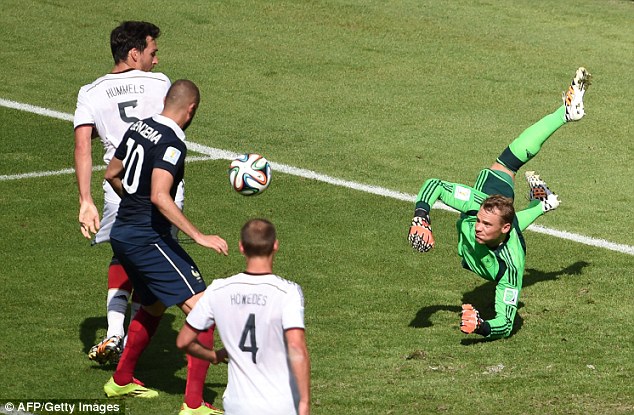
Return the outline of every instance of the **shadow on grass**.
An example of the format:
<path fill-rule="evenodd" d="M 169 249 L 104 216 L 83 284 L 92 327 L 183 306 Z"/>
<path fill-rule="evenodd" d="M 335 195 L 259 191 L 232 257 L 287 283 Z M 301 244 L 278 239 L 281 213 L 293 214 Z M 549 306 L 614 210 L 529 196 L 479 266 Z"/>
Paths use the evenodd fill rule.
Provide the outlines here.
<path fill-rule="evenodd" d="M 496 283 L 491 282 L 486 283 L 463 295 L 462 303 L 467 303 L 474 304 L 481 314 L 484 319 L 490 319 L 495 315 L 494 306 L 494 300 Z M 579 261 L 571 265 L 558 271 L 549 272 L 545 272 L 530 268 L 525 270 L 523 281 L 523 288 L 545 281 L 551 281 L 556 280 L 565 275 L 570 276 L 582 274 L 584 268 L 592 264 L 585 261 Z M 409 327 L 419 328 L 432 327 L 431 317 L 437 312 L 442 311 L 452 312 L 456 314 L 456 322 L 459 322 L 459 315 L 461 311 L 461 306 L 443 305 L 431 305 L 423 307 L 419 310 L 413 320 L 410 322 Z M 510 336 L 512 336 L 521 329 L 523 322 L 521 315 L 517 312 L 513 328 Z M 481 337 L 475 338 L 466 338 L 462 340 L 461 344 L 468 345 L 489 340 L 485 339 Z M 524 304 L 521 300 L 518 304 L 518 310 L 522 308 Z"/>
<path fill-rule="evenodd" d="M 101 317 L 90 317 L 85 319 L 82 323 L 80 327 L 80 339 L 83 344 L 83 351 L 86 355 L 92 346 L 98 342 L 102 340 L 102 338 L 98 338 L 96 334 L 100 331 L 105 331 L 107 327 L 107 320 L 105 316 Z"/>
<path fill-rule="evenodd" d="M 140 379 L 149 387 L 158 391 L 176 395 L 184 395 L 187 380 L 175 374 L 187 366 L 186 354 L 176 347 L 176 338 L 179 332 L 172 327 L 176 317 L 172 314 L 166 313 L 163 317 L 156 332 L 148 346 L 139 359 L 135 372 L 135 377 Z M 101 340 L 96 337 L 96 332 L 105 330 L 107 323 L 105 317 L 91 317 L 84 320 L 80 327 L 80 338 L 84 345 L 84 351 L 87 355 L 89 350 L 96 342 Z M 207 402 L 213 403 L 219 394 L 213 389 L 226 388 L 226 383 L 205 383 L 204 397 Z M 113 374 L 116 368 L 115 364 L 98 365 L 97 363 L 91 363 L 94 370 L 99 370 Z"/>

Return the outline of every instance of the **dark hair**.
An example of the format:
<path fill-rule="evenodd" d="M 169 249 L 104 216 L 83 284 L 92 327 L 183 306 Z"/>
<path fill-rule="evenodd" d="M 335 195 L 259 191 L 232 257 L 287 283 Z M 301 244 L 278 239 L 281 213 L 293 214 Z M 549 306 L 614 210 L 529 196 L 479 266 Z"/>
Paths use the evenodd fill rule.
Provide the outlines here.
<path fill-rule="evenodd" d="M 151 23 L 140 21 L 125 21 L 111 31 L 110 42 L 112 54 L 115 64 L 124 61 L 127 57 L 130 50 L 135 48 L 141 52 L 147 47 L 147 35 L 156 40 L 160 35 L 160 28 Z"/>
<path fill-rule="evenodd" d="M 245 255 L 250 257 L 259 256 L 269 256 L 273 251 L 276 238 L 277 240 L 275 226 L 269 221 L 265 219 L 251 219 L 242 227 L 240 238 Z"/>
<path fill-rule="evenodd" d="M 505 224 L 508 223 L 512 223 L 515 216 L 515 211 L 513 203 L 513 199 L 498 194 L 494 194 L 486 198 L 480 207 L 487 212 L 491 213 L 495 210 L 499 211 L 500 216 Z"/>

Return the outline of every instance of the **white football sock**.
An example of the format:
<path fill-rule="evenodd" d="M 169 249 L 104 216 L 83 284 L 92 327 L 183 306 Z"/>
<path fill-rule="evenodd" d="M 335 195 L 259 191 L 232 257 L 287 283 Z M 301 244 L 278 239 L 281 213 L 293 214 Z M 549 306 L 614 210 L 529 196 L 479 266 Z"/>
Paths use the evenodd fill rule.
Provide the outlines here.
<path fill-rule="evenodd" d="M 109 289 L 107 297 L 107 324 L 108 322 L 107 335 L 108 338 L 116 335 L 123 337 L 125 334 L 124 325 L 126 310 L 127 310 L 128 300 L 130 293 L 127 291 L 116 288 L 114 289 Z"/>

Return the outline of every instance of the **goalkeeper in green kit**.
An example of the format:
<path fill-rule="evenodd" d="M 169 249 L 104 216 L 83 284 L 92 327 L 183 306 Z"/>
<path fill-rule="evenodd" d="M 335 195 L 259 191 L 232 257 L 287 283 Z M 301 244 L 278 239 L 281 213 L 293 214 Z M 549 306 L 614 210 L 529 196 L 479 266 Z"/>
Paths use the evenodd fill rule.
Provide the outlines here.
<path fill-rule="evenodd" d="M 590 74 L 582 67 L 577 70 L 569 88 L 563 97 L 564 105 L 528 128 L 506 148 L 491 167 L 480 172 L 473 187 L 436 179 L 428 179 L 419 191 L 415 206 L 415 213 L 409 232 L 409 242 L 416 251 L 427 252 L 435 245 L 429 213 L 431 208 L 438 199 L 461 213 L 457 223 L 458 239 L 458 254 L 462 259 L 462 266 L 488 280 L 496 282 L 495 299 L 495 318 L 484 321 L 472 304 L 462 304 L 460 330 L 467 334 L 476 333 L 491 339 L 506 337 L 510 335 L 517 309 L 524 271 L 526 248 L 522 232 L 541 215 L 558 207 L 559 199 L 533 170 L 525 173 L 530 188 L 528 208 L 516 212 L 514 208 L 514 178 L 518 170 L 538 153 L 545 141 L 559 128 L 568 122 L 581 119 L 584 115 L 583 96 L 590 83 Z"/>

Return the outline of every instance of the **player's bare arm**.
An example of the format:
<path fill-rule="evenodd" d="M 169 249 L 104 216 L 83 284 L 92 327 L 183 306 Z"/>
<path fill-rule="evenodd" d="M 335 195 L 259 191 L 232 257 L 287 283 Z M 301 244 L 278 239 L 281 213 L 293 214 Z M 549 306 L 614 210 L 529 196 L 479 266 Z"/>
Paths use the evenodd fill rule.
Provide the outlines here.
<path fill-rule="evenodd" d="M 115 192 L 121 197 L 123 196 L 123 191 L 122 176 L 124 171 L 124 167 L 123 162 L 115 157 L 112 159 L 107 167 L 105 175 L 105 180 L 107 180 Z"/>
<path fill-rule="evenodd" d="M 214 250 L 228 256 L 228 245 L 226 241 L 217 235 L 210 235 L 201 233 L 182 212 L 175 203 L 170 193 L 170 190 L 173 183 L 173 177 L 171 173 L 166 170 L 154 168 L 152 175 L 151 201 L 170 222 L 200 245 Z"/>
<path fill-rule="evenodd" d="M 288 355 L 291 369 L 296 380 L 300 395 L 299 410 L 299 415 L 308 415 L 310 412 L 310 361 L 306 343 L 304 330 L 299 328 L 285 330 L 285 335 L 288 351 Z"/>
<path fill-rule="evenodd" d="M 92 159 L 91 144 L 93 129 L 92 125 L 85 125 L 75 128 L 75 148 L 74 152 L 75 170 L 79 192 L 79 201 L 80 205 L 79 216 L 80 230 L 85 238 L 91 239 L 91 234 L 95 234 L 99 230 L 100 222 L 99 212 L 93 201 L 91 193 Z"/>
<path fill-rule="evenodd" d="M 226 349 L 224 348 L 217 350 L 211 350 L 197 342 L 197 338 L 199 331 L 190 326 L 188 323 L 185 323 L 178 334 L 176 342 L 177 347 L 192 356 L 209 361 L 213 364 L 216 365 L 220 363 L 226 363 L 228 359 L 228 355 Z"/>

